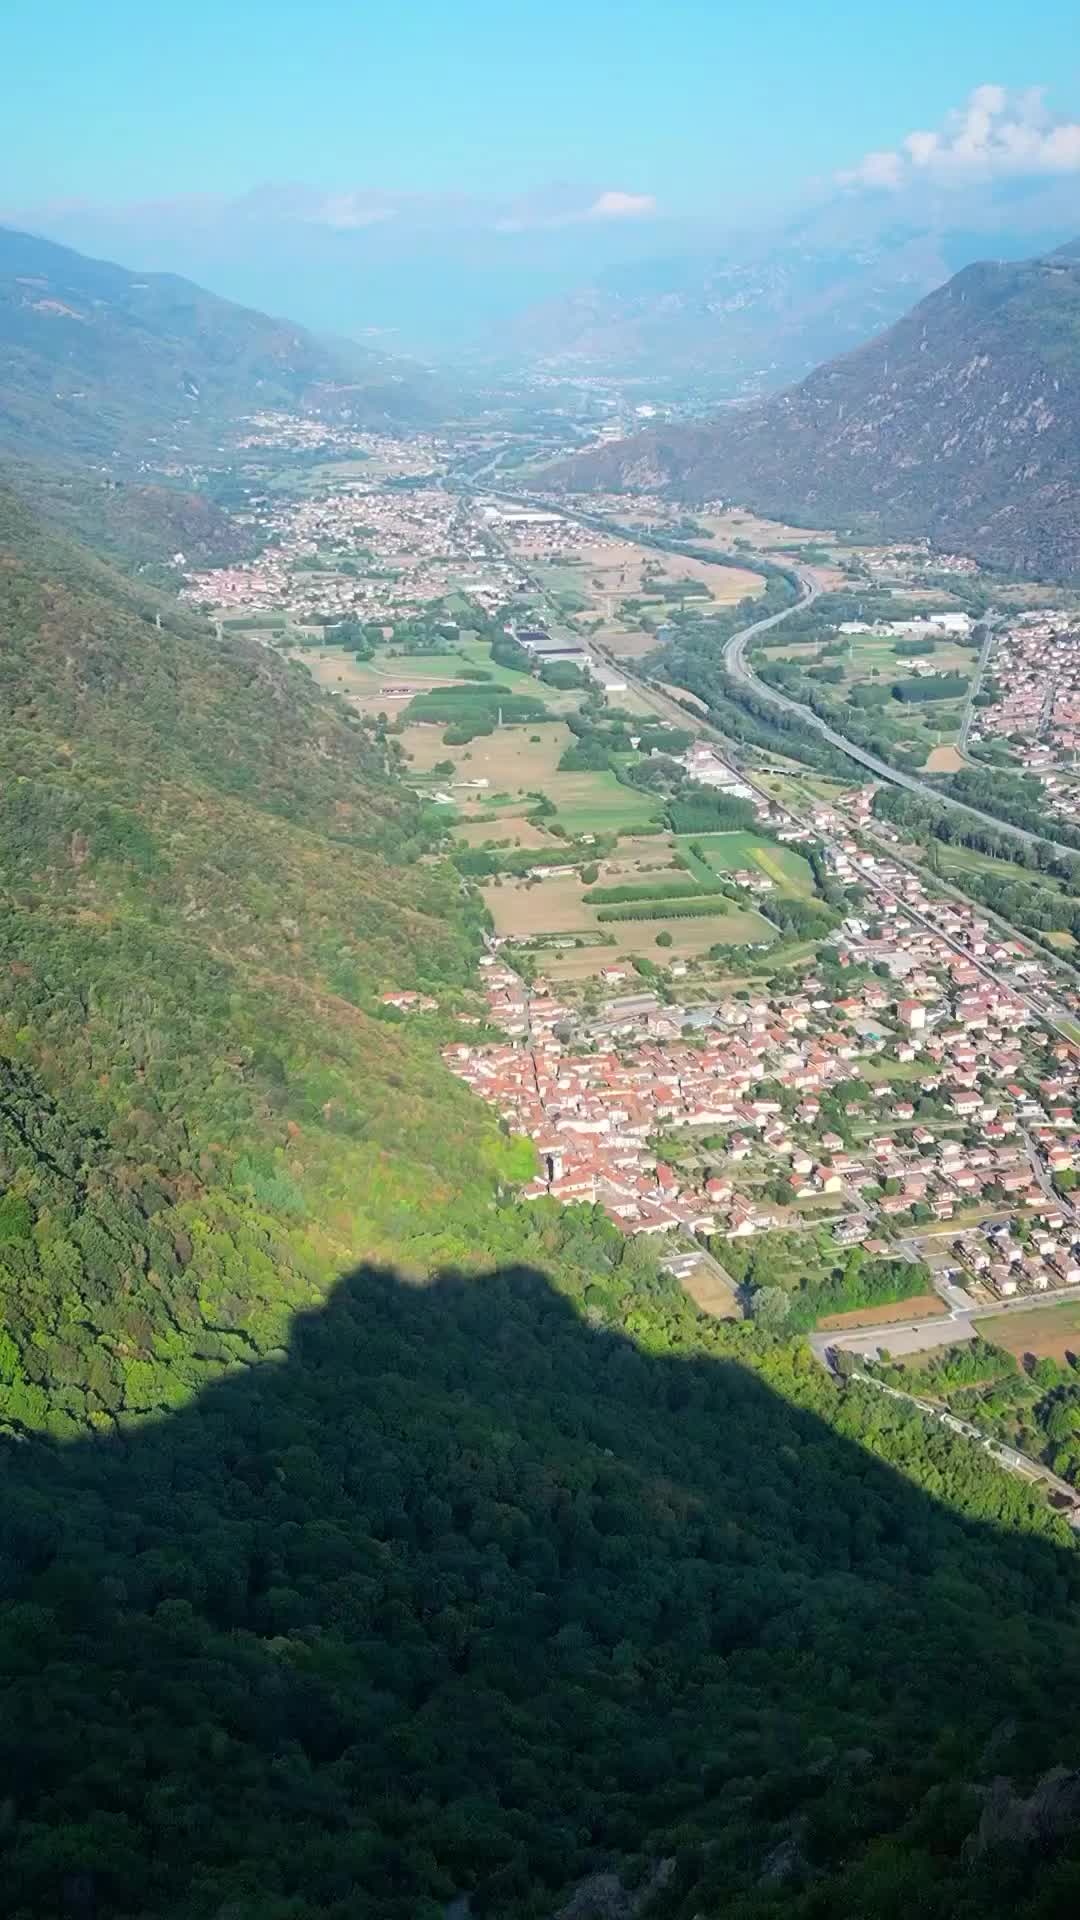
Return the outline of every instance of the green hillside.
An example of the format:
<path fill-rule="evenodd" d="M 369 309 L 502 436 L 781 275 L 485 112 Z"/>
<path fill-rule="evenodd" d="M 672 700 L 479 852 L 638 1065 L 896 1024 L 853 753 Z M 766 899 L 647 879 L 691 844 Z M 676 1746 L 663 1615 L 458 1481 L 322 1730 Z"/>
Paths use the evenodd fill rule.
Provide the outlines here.
<path fill-rule="evenodd" d="M 6 452 L 67 462 L 127 455 L 167 463 L 180 450 L 190 453 L 218 446 L 223 424 L 254 409 L 329 401 L 336 417 L 373 427 L 416 425 L 435 417 L 432 382 L 422 369 L 348 342 L 325 344 L 297 325 L 233 304 L 178 276 L 134 271 L 86 256 L 35 236 L 0 227 L 0 443 Z"/>
<path fill-rule="evenodd" d="M 428 838 L 415 801 L 386 778 L 377 745 L 346 722 L 303 672 L 242 641 L 222 646 L 169 610 L 159 628 L 139 589 L 35 526 L 8 495 L 0 519 L 0 1054 L 6 1055 L 6 1139 L 0 1174 L 50 1227 L 21 1248 L 8 1335 L 20 1355 L 0 1378 L 0 1413 L 61 1432 L 175 1399 L 224 1362 L 281 1342 L 288 1308 L 309 1300 L 359 1253 L 407 1249 L 434 1227 L 448 1256 L 466 1252 L 482 1205 L 514 1153 L 440 1065 L 435 1046 L 378 1016 L 380 991 L 418 985 L 451 1001 L 472 976 L 476 943 L 457 907 L 457 880 L 449 868 L 417 863 Z M 93 1296 L 81 1292 L 90 1253 L 79 1247 L 101 1205 Z M 218 1329 L 175 1368 L 179 1326 Z M 108 1274 L 118 1261 L 125 1274 L 122 1307 Z M 40 1338 L 45 1298 L 57 1317 L 47 1340 Z"/>
<path fill-rule="evenodd" d="M 617 1914 L 615 1874 L 656 1920 L 909 1920 L 1046 1919 L 1075 1905 L 1080 1879 L 1067 1782 L 1020 1806 L 1051 1767 L 1074 1762 L 1080 1560 L 1064 1521 L 975 1447 L 864 1387 L 835 1385 L 800 1343 L 702 1319 L 646 1247 L 585 1209 L 516 1205 L 507 1186 L 529 1163 L 438 1058 L 473 990 L 477 911 L 381 743 L 272 652 L 207 632 L 35 522 L 3 494 L 0 530 L 0 1873 L 11 1920 L 440 1920 L 448 1913 L 526 1920 Z M 440 1011 L 402 1024 L 379 1006 L 388 986 L 429 990 Z"/>

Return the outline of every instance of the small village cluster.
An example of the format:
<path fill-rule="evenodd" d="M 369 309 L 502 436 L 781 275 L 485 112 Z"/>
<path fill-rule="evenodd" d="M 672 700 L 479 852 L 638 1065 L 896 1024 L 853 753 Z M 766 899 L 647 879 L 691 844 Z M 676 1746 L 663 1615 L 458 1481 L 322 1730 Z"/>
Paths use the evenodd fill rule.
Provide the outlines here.
<path fill-rule="evenodd" d="M 337 456 L 350 454 L 356 459 L 377 459 L 385 473 L 401 477 L 429 470 L 436 455 L 436 441 L 429 436 L 411 435 L 407 440 L 373 433 L 335 420 L 315 411 L 301 415 L 278 410 L 266 410 L 245 416 L 229 451 L 252 452 L 262 449 L 269 451 L 327 452 Z"/>
<path fill-rule="evenodd" d="M 565 513 L 554 509 L 510 506 L 492 500 L 480 505 L 484 520 L 529 561 L 564 562 L 578 559 L 587 565 L 591 557 L 603 560 L 604 568 L 612 573 L 614 588 L 630 593 L 632 583 L 637 582 L 642 550 L 635 544 L 607 531 L 600 531 L 567 519 Z M 657 570 L 663 572 L 662 555 L 656 555 Z M 621 577 L 616 570 L 621 566 L 626 570 Z"/>
<path fill-rule="evenodd" d="M 262 503 L 256 511 L 268 544 L 248 563 L 187 573 L 181 597 L 198 606 L 229 614 L 286 613 L 299 624 L 351 619 L 376 622 L 418 614 L 432 602 L 460 591 L 486 613 L 494 613 L 525 584 L 517 568 L 501 554 L 473 512 L 455 495 L 438 486 L 401 490 L 361 479 L 340 483 L 333 492 L 304 500 Z"/>
<path fill-rule="evenodd" d="M 1052 769 L 1075 765 L 1080 747 L 1080 617 L 1052 609 L 1023 612 L 996 631 L 985 675 L 996 682 L 999 696 L 992 705 L 975 709 L 970 739 L 1005 739 L 1018 749 L 1023 769 L 1043 776 L 1055 810 L 1070 818 L 1080 818 L 1080 796 L 1074 786 L 1054 776 Z"/>

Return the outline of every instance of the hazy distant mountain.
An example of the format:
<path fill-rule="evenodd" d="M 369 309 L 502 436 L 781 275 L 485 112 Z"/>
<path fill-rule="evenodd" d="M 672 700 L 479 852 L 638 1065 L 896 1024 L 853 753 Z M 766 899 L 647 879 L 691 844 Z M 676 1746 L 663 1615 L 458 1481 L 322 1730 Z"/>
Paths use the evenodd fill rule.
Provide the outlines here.
<path fill-rule="evenodd" d="M 295 324 L 238 306 L 173 275 L 141 274 L 10 229 L 0 229 L 0 450 L 49 457 L 107 457 L 115 452 L 164 453 L 173 445 L 189 448 L 213 438 L 230 419 L 256 408 L 319 402 L 365 425 L 411 425 L 433 417 L 429 382 L 422 370 L 350 343 L 326 344 Z"/>
<path fill-rule="evenodd" d="M 924 534 L 1001 567 L 1039 575 L 1080 579 L 1080 243 L 1045 258 L 1021 263 L 971 265 L 878 339 L 825 365 L 785 394 L 697 427 L 660 429 L 582 455 L 559 470 L 562 482 L 575 486 L 666 486 L 686 498 L 729 496 L 763 511 L 831 525 L 856 523 L 902 535 Z"/>
<path fill-rule="evenodd" d="M 718 394 L 779 387 L 896 319 L 917 299 L 977 258 L 1030 258 L 1068 240 L 1077 227 L 1075 178 L 1018 177 L 937 184 L 922 179 L 893 191 L 829 190 L 792 213 L 750 216 L 738 182 L 707 211 L 679 212 L 654 204 L 649 195 L 610 191 L 610 183 L 551 188 L 525 195 L 406 194 L 296 183 L 264 185 L 236 197 L 198 196 L 106 207 L 72 203 L 10 211 L 0 218 L 93 255 L 140 261 L 183 276 L 266 313 L 286 313 L 321 334 L 332 331 L 386 350 L 461 354 L 506 367 L 555 362 L 560 369 L 707 381 Z"/>
<path fill-rule="evenodd" d="M 561 370 L 663 377 L 674 382 L 699 380 L 710 390 L 729 395 L 773 389 L 893 322 L 911 303 L 947 278 L 948 269 L 935 242 L 926 236 L 913 236 L 900 244 L 852 252 L 785 247 L 751 258 L 681 258 L 621 266 L 606 273 L 594 285 L 527 311 L 511 330 L 510 341 L 521 357 L 540 359 Z"/>
<path fill-rule="evenodd" d="M 734 234 L 711 252 L 692 251 L 612 266 L 568 295 L 533 306 L 521 315 L 507 336 L 519 355 L 568 371 L 614 372 L 700 385 L 703 391 L 730 397 L 776 390 L 890 325 L 962 267 L 982 258 L 1021 259 L 1054 249 L 1075 227 L 1076 205 L 1057 183 L 1039 183 L 1022 191 L 989 188 L 938 195 L 840 195 L 760 234 Z"/>

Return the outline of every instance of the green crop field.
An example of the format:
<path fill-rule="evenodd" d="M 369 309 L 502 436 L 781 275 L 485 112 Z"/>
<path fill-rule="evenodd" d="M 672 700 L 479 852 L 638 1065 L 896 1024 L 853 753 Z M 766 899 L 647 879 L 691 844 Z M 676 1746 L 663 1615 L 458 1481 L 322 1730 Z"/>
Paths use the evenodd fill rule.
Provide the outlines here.
<path fill-rule="evenodd" d="M 571 834 L 594 831 L 632 830 L 658 818 L 661 810 L 657 798 L 623 785 L 609 772 L 555 774 L 546 784 L 546 790 L 557 807 L 559 820 Z"/>
<path fill-rule="evenodd" d="M 700 862 L 689 852 L 690 846 L 699 846 L 705 863 L 716 876 L 744 869 L 756 869 L 772 880 L 778 889 L 788 895 L 808 899 L 813 898 L 815 891 L 810 867 L 804 858 L 792 849 L 760 838 L 749 830 L 736 830 L 728 833 L 680 836 L 677 842 L 678 849 L 690 862 L 695 877 L 703 878 L 699 871 Z"/>

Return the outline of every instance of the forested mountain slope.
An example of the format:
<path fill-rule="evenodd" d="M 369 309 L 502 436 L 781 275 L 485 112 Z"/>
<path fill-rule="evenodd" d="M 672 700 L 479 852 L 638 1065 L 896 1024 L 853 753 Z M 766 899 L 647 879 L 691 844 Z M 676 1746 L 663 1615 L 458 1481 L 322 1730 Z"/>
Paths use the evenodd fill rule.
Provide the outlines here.
<path fill-rule="evenodd" d="M 362 426 L 416 424 L 432 417 L 430 383 L 422 370 L 348 342 L 323 343 L 299 326 L 231 303 L 178 276 L 135 272 L 35 237 L 0 227 L 0 445 L 6 452 L 61 460 L 110 458 L 118 452 L 166 461 L 174 450 L 195 452 L 216 444 L 227 422 L 261 407 L 293 407 L 318 400 Z"/>
<path fill-rule="evenodd" d="M 181 1920 L 437 1920 L 465 1893 L 473 1913 L 512 1920 L 630 1913 L 589 1877 L 616 1873 L 637 1889 L 671 1875 L 644 1909 L 650 1920 L 906 1920 L 1048 1920 L 1076 1907 L 1075 1775 L 1018 1806 L 1015 1791 L 1075 1757 L 1077 1555 L 1025 1531 L 1026 1494 L 970 1449 L 960 1477 L 952 1438 L 863 1389 L 843 1402 L 808 1355 L 697 1322 L 690 1306 L 608 1281 L 595 1289 L 594 1331 L 539 1273 L 521 1269 L 422 1288 L 365 1268 L 295 1326 L 287 1359 L 243 1372 L 130 1440 L 17 1450 L 6 1472 L 0 1777 L 9 1810 L 0 1837 L 6 1910 L 16 1920 L 67 1910 Z M 987 1514 L 1004 1497 L 1008 1529 L 951 1512 L 941 1496 Z"/>
<path fill-rule="evenodd" d="M 855 525 L 901 536 L 928 535 L 942 547 L 962 549 L 990 564 L 1034 576 L 1080 578 L 1080 259 L 1068 248 L 1044 260 L 970 266 L 925 300 L 888 332 L 843 358 L 829 362 L 785 394 L 753 408 L 729 412 L 700 427 L 658 429 L 580 456 L 553 476 L 571 487 L 665 485 L 688 499 L 722 496 L 808 524 Z"/>
<path fill-rule="evenodd" d="M 839 1389 L 799 1343 L 703 1320 L 644 1248 L 586 1209 L 514 1205 L 505 1186 L 528 1162 L 438 1061 L 476 958 L 473 910 L 384 752 L 302 673 L 241 640 L 226 645 L 0 499 L 0 1875 L 12 1920 L 206 1920 L 438 1920 L 457 1895 L 498 1920 L 551 1920 L 593 1871 L 649 1887 L 655 1920 L 820 1920 L 821 1915 L 1050 1920 L 1080 1893 L 1070 1805 L 1076 1784 L 1037 1788 L 1048 1767 L 1075 1764 L 1080 1554 L 1043 1499 L 967 1443 L 859 1385 Z M 379 1016 L 387 984 L 430 988 L 442 1011 L 406 1028 Z"/>
<path fill-rule="evenodd" d="M 167 608 L 159 630 L 142 591 L 72 546 L 41 533 L 11 496 L 0 497 L 0 1032 L 6 1129 L 0 1183 L 12 1182 L 39 1227 L 20 1249 L 5 1317 L 9 1364 L 0 1371 L 0 1414 L 62 1433 L 182 1396 L 218 1365 L 284 1339 L 287 1308 L 312 1297 L 362 1251 L 406 1247 L 437 1220 L 448 1255 L 465 1251 L 508 1148 L 437 1062 L 436 1048 L 378 1017 L 380 989 L 416 984 L 455 994 L 471 976 L 476 952 L 449 869 L 419 863 L 427 836 L 412 796 L 384 776 L 379 748 L 349 724 L 302 671 L 251 645 L 218 642 Z M 456 1225 L 454 1194 L 459 1180 L 471 1196 Z"/>

